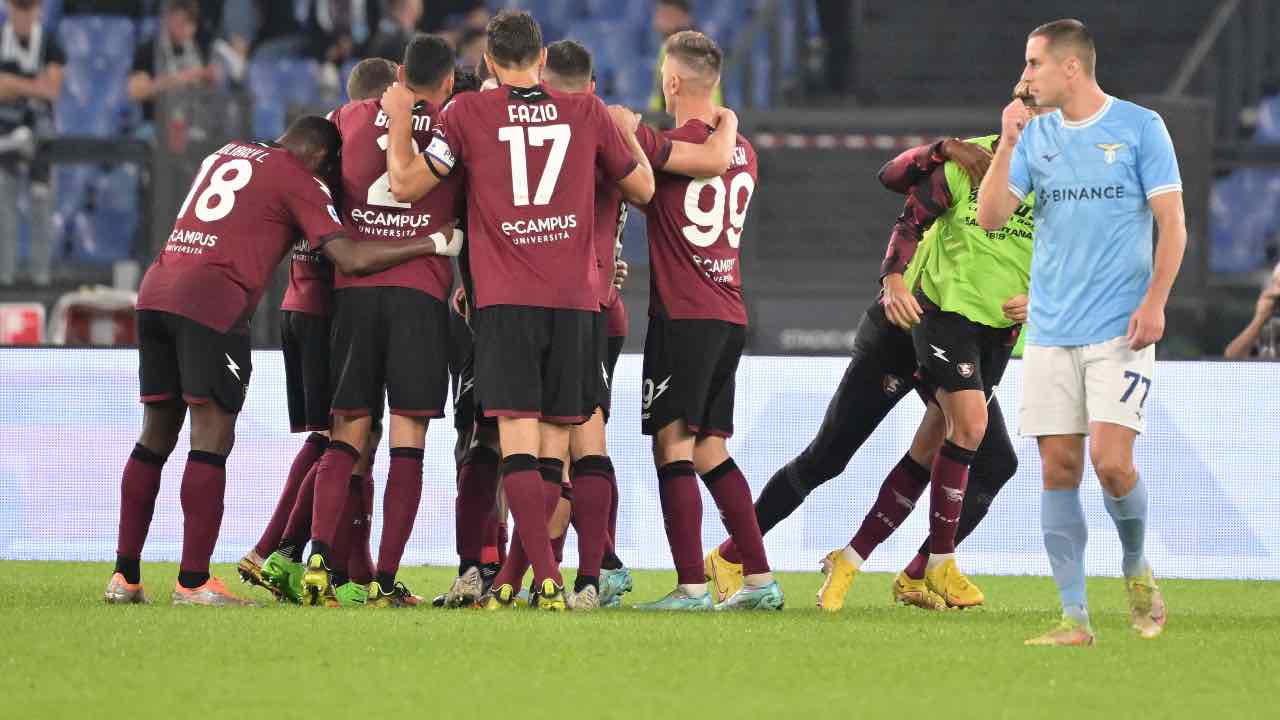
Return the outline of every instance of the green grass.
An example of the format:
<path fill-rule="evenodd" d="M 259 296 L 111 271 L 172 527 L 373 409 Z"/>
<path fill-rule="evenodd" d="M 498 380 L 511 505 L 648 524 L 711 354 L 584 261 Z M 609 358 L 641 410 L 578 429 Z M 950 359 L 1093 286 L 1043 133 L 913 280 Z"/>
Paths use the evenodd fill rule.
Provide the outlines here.
<path fill-rule="evenodd" d="M 107 564 L 0 562 L 0 696 L 5 718 L 269 717 L 456 718 L 641 718 L 692 715 L 722 718 L 915 718 L 1272 717 L 1280 669 L 1280 583 L 1165 581 L 1171 619 L 1164 638 L 1141 642 L 1127 630 L 1124 594 L 1119 580 L 1099 579 L 1089 582 L 1098 646 L 1078 649 L 1023 648 L 1021 640 L 1050 626 L 1056 595 L 1048 578 L 976 577 L 990 601 L 986 609 L 938 614 L 890 606 L 888 575 L 860 576 L 843 613 L 827 616 L 811 608 L 820 575 L 782 575 L 790 606 L 783 613 L 656 615 L 624 610 L 581 614 L 420 610 L 314 610 L 270 605 L 260 609 L 172 608 L 165 601 L 143 607 L 108 607 L 100 599 L 111 569 Z M 408 568 L 401 578 L 421 595 L 443 590 L 453 571 L 441 568 Z M 632 601 L 657 598 L 675 581 L 671 572 L 638 572 Z M 171 565 L 147 564 L 143 570 L 153 599 L 166 601 L 176 569 Z M 233 567 L 215 568 L 225 580 L 235 578 Z"/>

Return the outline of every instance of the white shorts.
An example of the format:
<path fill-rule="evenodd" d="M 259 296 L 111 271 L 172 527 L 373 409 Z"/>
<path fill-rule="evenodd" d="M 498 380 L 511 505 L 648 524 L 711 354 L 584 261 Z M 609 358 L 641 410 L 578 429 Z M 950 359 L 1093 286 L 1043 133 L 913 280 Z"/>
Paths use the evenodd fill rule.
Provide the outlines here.
<path fill-rule="evenodd" d="M 1024 354 L 1023 387 L 1019 421 L 1020 435 L 1032 437 L 1052 435 L 1088 435 L 1089 423 L 1102 422 L 1124 426 L 1141 433 L 1144 429 L 1144 406 L 1149 400 L 1154 375 L 1155 345 L 1149 346 L 1139 351 L 1130 350 L 1125 336 L 1086 346 L 1061 347 L 1026 345 Z"/>

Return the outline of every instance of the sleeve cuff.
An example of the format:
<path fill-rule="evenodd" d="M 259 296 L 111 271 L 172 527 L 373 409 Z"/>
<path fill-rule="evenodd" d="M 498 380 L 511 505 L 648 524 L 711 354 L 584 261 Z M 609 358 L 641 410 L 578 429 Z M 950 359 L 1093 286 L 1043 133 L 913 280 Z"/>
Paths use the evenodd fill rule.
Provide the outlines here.
<path fill-rule="evenodd" d="M 1183 186 L 1179 183 L 1159 186 L 1146 193 L 1147 200 L 1156 196 L 1172 192 L 1180 192 L 1183 190 Z"/>
<path fill-rule="evenodd" d="M 1020 202 L 1025 200 L 1027 193 L 1023 191 L 1017 186 L 1012 183 L 1007 186 L 1009 190 Z"/>
<path fill-rule="evenodd" d="M 659 148 L 653 159 L 652 165 L 652 169 L 656 171 L 664 168 L 670 158 L 673 147 L 672 141 L 667 138 L 663 138 L 663 143 Z"/>

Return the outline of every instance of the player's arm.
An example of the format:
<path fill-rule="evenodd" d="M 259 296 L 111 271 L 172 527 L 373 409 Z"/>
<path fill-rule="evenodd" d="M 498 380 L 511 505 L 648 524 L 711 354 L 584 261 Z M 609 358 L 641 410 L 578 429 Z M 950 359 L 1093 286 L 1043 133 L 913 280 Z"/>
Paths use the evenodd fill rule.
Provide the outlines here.
<path fill-rule="evenodd" d="M 662 169 L 674 173 L 694 178 L 717 177 L 727 172 L 731 165 L 738 132 L 738 119 L 734 111 L 719 106 L 716 110 L 717 122 L 716 129 L 705 143 L 699 144 L 673 140 L 670 154 Z"/>
<path fill-rule="evenodd" d="M 904 151 L 883 165 L 877 176 L 886 189 L 904 195 L 923 177 L 949 160 L 955 162 L 968 174 L 973 185 L 978 186 L 991 162 L 991 153 L 981 146 L 953 138 L 947 138 L 931 144 L 917 146 Z"/>
<path fill-rule="evenodd" d="M 1261 293 L 1256 304 L 1254 317 L 1241 333 L 1228 344 L 1223 353 L 1224 358 L 1235 360 L 1248 358 L 1251 352 L 1263 330 L 1274 314 L 1277 303 L 1280 298 L 1280 276 L 1277 276 Z"/>
<path fill-rule="evenodd" d="M 0 75 L 0 98 L 8 99 L 17 98 L 32 98 L 46 100 L 52 102 L 57 100 L 61 90 L 63 75 L 63 65 L 59 63 L 49 63 L 37 77 L 27 78 L 16 74 L 6 73 Z"/>
<path fill-rule="evenodd" d="M 940 166 L 913 186 L 909 192 L 902 213 L 895 223 L 881 268 L 882 295 L 880 301 L 890 322 L 906 331 L 918 323 L 923 310 L 905 282 L 904 274 L 916 251 L 923 233 L 952 206 L 952 199 L 944 168 Z"/>
<path fill-rule="evenodd" d="M 1026 166 L 1024 155 L 1018 159 L 1019 167 L 1017 173 L 1013 173 L 1012 166 L 1020 137 L 1031 117 L 1030 111 L 1021 98 L 1016 98 L 1007 105 L 1002 114 L 1002 133 L 991 163 L 979 188 L 978 198 L 977 221 L 984 230 L 993 231 L 1004 227 L 1027 193 Z M 1015 177 L 1021 196 L 1014 192 L 1015 183 L 1011 183 L 1011 177 Z"/>
<path fill-rule="evenodd" d="M 450 225 L 426 238 L 415 238 L 407 242 L 356 242 L 343 234 L 335 235 L 321 246 L 323 252 L 343 274 L 357 276 L 373 274 L 390 268 L 412 259 L 428 255 L 439 255 L 456 256 L 462 245 L 462 232 Z"/>
<path fill-rule="evenodd" d="M 1131 349 L 1140 350 L 1160 340 L 1165 330 L 1165 309 L 1173 284 L 1180 269 L 1186 246 L 1187 236 L 1182 192 L 1178 190 L 1157 195 L 1148 199 L 1158 230 L 1158 238 L 1155 250 L 1153 274 L 1147 292 L 1137 310 L 1131 318 L 1127 335 Z"/>
<path fill-rule="evenodd" d="M 438 135 L 433 135 L 432 141 L 422 154 L 415 152 L 413 146 L 412 113 L 415 100 L 411 92 L 401 84 L 395 83 L 384 92 L 380 105 L 389 118 L 387 156 L 390 190 L 396 201 L 412 203 L 423 197 L 437 186 L 452 170 L 452 155 L 445 140 Z"/>
<path fill-rule="evenodd" d="M 636 205 L 645 205 L 651 200 L 655 190 L 655 181 L 652 167 L 644 150 L 636 139 L 636 131 L 639 125 L 639 115 L 619 106 L 615 106 L 607 111 L 616 127 L 604 127 L 603 132 L 611 130 L 621 139 L 635 164 L 634 168 L 617 182 L 625 200 Z"/>

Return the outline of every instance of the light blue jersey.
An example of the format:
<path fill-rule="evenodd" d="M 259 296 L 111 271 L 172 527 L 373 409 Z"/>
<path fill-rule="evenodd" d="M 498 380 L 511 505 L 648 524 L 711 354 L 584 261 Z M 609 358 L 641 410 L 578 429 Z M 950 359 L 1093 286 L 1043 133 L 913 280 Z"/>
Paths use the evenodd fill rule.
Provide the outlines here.
<path fill-rule="evenodd" d="M 1153 261 L 1153 217 L 1148 200 L 1157 195 L 1183 189 L 1172 141 L 1160 116 L 1152 110 L 1108 96 L 1102 109 L 1095 116 L 1077 123 L 1066 121 L 1060 111 L 1034 118 L 1024 131 L 1010 161 L 1010 190 L 1021 200 L 1032 191 L 1036 192 L 1034 249 L 1031 268 L 1029 333 L 1028 342 L 1035 345 L 1076 346 L 1103 342 L 1126 334 L 1130 317 L 1140 303 L 1151 281 Z"/>

